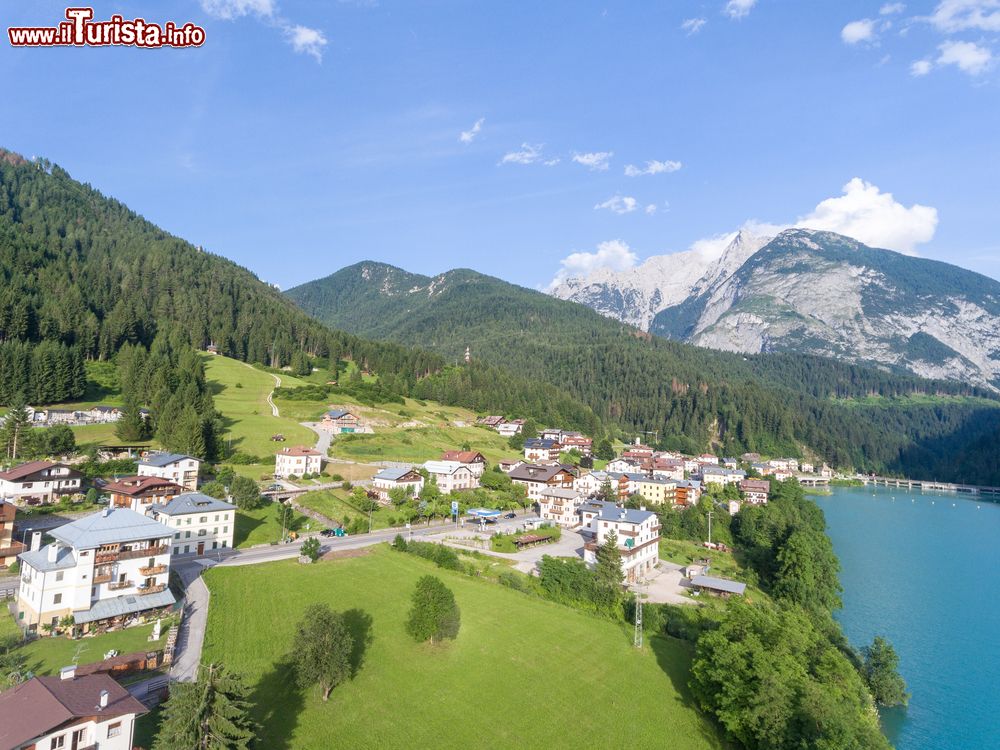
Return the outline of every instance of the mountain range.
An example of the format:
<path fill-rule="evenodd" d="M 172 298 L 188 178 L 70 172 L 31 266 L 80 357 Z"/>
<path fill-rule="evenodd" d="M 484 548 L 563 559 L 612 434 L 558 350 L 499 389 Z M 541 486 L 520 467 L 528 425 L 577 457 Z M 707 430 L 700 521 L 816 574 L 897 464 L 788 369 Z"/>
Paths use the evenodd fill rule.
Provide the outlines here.
<path fill-rule="evenodd" d="M 998 388 L 1000 380 L 1000 282 L 953 265 L 873 248 L 839 234 L 796 228 L 769 238 L 739 231 L 717 259 L 694 250 L 649 258 L 639 266 L 619 272 L 601 269 L 582 279 L 567 279 L 550 291 L 557 297 L 578 302 L 653 334 L 710 348 L 748 353 L 785 351 L 812 354 L 935 378 L 945 378 Z"/>

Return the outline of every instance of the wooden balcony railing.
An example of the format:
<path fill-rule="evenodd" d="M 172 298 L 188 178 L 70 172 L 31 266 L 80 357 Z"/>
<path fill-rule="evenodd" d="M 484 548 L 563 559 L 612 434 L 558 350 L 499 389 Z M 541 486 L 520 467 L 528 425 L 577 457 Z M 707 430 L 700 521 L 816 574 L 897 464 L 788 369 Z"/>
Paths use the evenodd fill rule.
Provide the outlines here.
<path fill-rule="evenodd" d="M 135 582 L 128 580 L 124 581 L 119 581 L 110 583 L 108 587 L 111 590 L 120 590 L 133 587 Z"/>
<path fill-rule="evenodd" d="M 137 593 L 140 595 L 148 595 L 158 593 L 164 591 L 166 588 L 166 584 L 156 584 L 148 586 L 141 586 L 137 588 Z"/>
<path fill-rule="evenodd" d="M 162 565 L 148 566 L 140 567 L 139 571 L 142 576 L 152 576 L 166 572 L 168 566 L 160 564 Z"/>
<path fill-rule="evenodd" d="M 110 583 L 112 580 L 112 574 L 109 573 L 105 574 L 95 575 L 93 579 L 93 583 L 95 584 Z"/>
<path fill-rule="evenodd" d="M 168 553 L 168 545 L 158 545 L 149 547 L 137 549 L 118 551 L 116 559 L 121 560 L 139 559 L 145 557 L 151 557 Z"/>

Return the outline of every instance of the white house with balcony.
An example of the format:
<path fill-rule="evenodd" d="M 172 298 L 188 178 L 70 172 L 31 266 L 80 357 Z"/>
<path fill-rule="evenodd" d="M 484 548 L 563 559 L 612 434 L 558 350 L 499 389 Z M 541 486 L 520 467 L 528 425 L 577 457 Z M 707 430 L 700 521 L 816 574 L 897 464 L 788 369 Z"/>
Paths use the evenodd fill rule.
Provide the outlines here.
<path fill-rule="evenodd" d="M 187 491 L 197 491 L 201 459 L 185 455 L 169 453 L 151 453 L 138 462 L 137 472 L 139 476 L 151 476 L 166 479 L 180 486 Z"/>
<path fill-rule="evenodd" d="M 546 521 L 550 521 L 565 527 L 573 527 L 579 523 L 579 516 L 578 509 L 584 500 L 584 494 L 578 490 L 561 487 L 547 487 L 541 490 L 538 502 L 540 518 Z"/>
<path fill-rule="evenodd" d="M 55 626 L 70 615 L 76 627 L 86 633 L 98 624 L 127 625 L 173 605 L 175 600 L 167 585 L 169 571 L 172 530 L 151 518 L 126 508 L 107 508 L 101 511 L 48 531 L 55 541 L 44 547 L 20 554 L 21 577 L 17 606 L 17 622 L 25 630 L 36 632 L 46 624 Z"/>
<path fill-rule="evenodd" d="M 153 505 L 147 513 L 173 532 L 172 553 L 175 557 L 186 555 L 203 555 L 214 550 L 229 549 L 233 547 L 236 505 L 200 493 L 183 493 L 162 504 Z"/>
<path fill-rule="evenodd" d="M 5 498 L 17 504 L 28 504 L 49 503 L 65 495 L 79 493 L 81 489 L 82 473 L 64 464 L 47 461 L 30 461 L 0 473 L 0 498 Z"/>
<path fill-rule="evenodd" d="M 589 531 L 592 538 L 584 545 L 584 561 L 589 565 L 596 565 L 598 549 L 613 533 L 617 540 L 617 546 L 622 558 L 622 572 L 626 582 L 633 583 L 650 574 L 658 562 L 658 548 L 660 529 L 659 519 L 654 512 L 622 508 L 612 503 L 598 501 L 587 505 L 596 512 L 581 514 L 586 522 L 589 517 Z"/>
<path fill-rule="evenodd" d="M 428 461 L 424 464 L 424 468 L 428 473 L 429 477 L 435 480 L 438 488 L 442 494 L 448 494 L 456 490 L 471 489 L 479 487 L 479 479 L 468 466 L 456 461 Z"/>

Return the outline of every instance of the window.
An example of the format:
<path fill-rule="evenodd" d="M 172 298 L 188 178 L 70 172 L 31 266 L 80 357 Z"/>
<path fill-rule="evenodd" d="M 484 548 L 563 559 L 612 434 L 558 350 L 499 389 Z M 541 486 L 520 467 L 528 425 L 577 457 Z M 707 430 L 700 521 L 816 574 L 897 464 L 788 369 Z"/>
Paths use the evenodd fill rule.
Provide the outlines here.
<path fill-rule="evenodd" d="M 207 516 L 203 516 L 199 518 L 199 523 L 202 524 L 207 523 Z"/>
<path fill-rule="evenodd" d="M 56 573 L 55 580 L 57 582 L 63 581 L 64 575 L 64 571 L 60 571 Z"/>
<path fill-rule="evenodd" d="M 198 535 L 199 537 L 203 537 L 207 535 L 207 530 L 205 529 L 202 529 L 198 530 Z"/>
<path fill-rule="evenodd" d="M 53 604 L 56 605 L 60 604 L 62 600 L 62 593 L 56 593 L 53 597 Z"/>
<path fill-rule="evenodd" d="M 185 534 L 185 538 L 189 538 L 191 537 L 191 533 L 190 531 L 186 531 Z"/>
<path fill-rule="evenodd" d="M 51 750 L 60 750 L 65 747 L 66 735 L 60 735 L 51 739 L 50 746 Z"/>
<path fill-rule="evenodd" d="M 213 530 L 213 535 L 218 535 L 218 527 L 215 527 Z"/>
<path fill-rule="evenodd" d="M 223 534 L 228 533 L 228 526 L 224 526 L 226 527 L 223 527 Z"/>
<path fill-rule="evenodd" d="M 121 721 L 110 724 L 108 727 L 107 737 L 110 738 L 119 736 L 121 733 L 122 725 Z"/>
<path fill-rule="evenodd" d="M 191 525 L 192 519 L 187 517 L 186 522 L 187 525 Z"/>
<path fill-rule="evenodd" d="M 174 539 L 180 539 L 181 537 L 181 536 L 180 532 L 178 532 L 174 534 Z"/>
<path fill-rule="evenodd" d="M 218 522 L 219 520 L 219 514 L 215 514 L 214 519 L 215 522 Z"/>

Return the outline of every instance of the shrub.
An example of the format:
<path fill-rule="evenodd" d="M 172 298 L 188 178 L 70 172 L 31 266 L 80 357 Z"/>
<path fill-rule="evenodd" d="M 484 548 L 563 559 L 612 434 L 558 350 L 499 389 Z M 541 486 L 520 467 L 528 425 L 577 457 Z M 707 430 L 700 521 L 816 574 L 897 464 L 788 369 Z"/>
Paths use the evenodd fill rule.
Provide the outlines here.
<path fill-rule="evenodd" d="M 343 481 L 343 476 L 339 474 L 336 473 L 331 475 L 330 480 L 336 482 Z"/>

